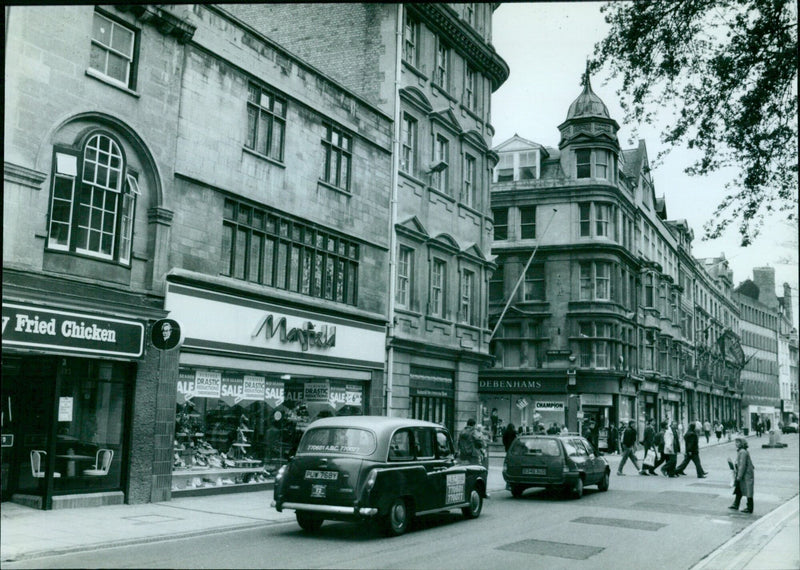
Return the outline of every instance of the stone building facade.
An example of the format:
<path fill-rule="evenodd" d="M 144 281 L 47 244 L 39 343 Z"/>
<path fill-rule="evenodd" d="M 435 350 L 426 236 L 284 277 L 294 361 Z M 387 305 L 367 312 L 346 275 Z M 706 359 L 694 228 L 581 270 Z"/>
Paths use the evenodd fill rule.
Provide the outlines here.
<path fill-rule="evenodd" d="M 685 221 L 668 221 L 665 199 L 657 198 L 644 140 L 635 149 L 622 149 L 617 138 L 618 125 L 585 76 L 583 91 L 567 110 L 566 120 L 558 126 L 561 136 L 557 149 L 515 136 L 494 148 L 500 159 L 494 171 L 491 199 L 494 221 L 493 251 L 498 268 L 490 283 L 489 307 L 494 367 L 481 372 L 479 393 L 484 409 L 495 409 L 503 420 L 531 430 L 536 423 L 548 428 L 554 423 L 590 433 L 602 450 L 610 447 L 611 427 L 633 420 L 641 434 L 646 419 L 673 420 L 686 426 L 689 421 L 713 419 L 712 395 L 719 398 L 719 409 L 733 415 L 738 397 L 734 382 L 728 391 L 722 365 L 716 372 L 698 373 L 696 338 L 698 328 L 709 324 L 702 314 L 712 294 L 715 304 L 725 305 L 726 319 L 715 313 L 713 330 L 699 329 L 716 339 L 725 332 L 736 340 L 733 302 L 727 302 L 720 286 L 691 255 L 692 232 Z M 696 297 L 702 289 L 703 302 Z"/>
<path fill-rule="evenodd" d="M 290 451 L 302 426 L 321 415 L 382 413 L 391 244 L 393 115 L 284 48 L 225 9 L 207 5 L 167 6 L 67 6 L 6 8 L 7 66 L 4 183 L 3 334 L 3 399 L 16 423 L 3 426 L 3 497 L 49 508 L 90 504 L 168 500 L 174 494 L 260 488 Z M 158 351 L 153 340 L 180 327 L 180 347 Z"/>
<path fill-rule="evenodd" d="M 495 268 L 490 256 L 492 221 L 489 205 L 489 180 L 497 156 L 491 149 L 492 134 L 490 96 L 508 77 L 508 67 L 491 46 L 491 17 L 496 4 L 305 4 L 301 10 L 289 4 L 229 6 L 230 11 L 247 24 L 282 43 L 394 118 L 391 211 L 389 294 L 384 412 L 388 415 L 428 419 L 458 430 L 478 412 L 477 387 L 479 370 L 490 362 L 486 302 L 489 277 Z"/>

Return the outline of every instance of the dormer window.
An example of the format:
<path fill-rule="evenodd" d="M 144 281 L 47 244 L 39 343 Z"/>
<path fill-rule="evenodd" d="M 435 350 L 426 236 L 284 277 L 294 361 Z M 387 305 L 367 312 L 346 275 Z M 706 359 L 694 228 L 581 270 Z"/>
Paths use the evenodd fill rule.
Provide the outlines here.
<path fill-rule="evenodd" d="M 494 170 L 494 182 L 504 182 L 524 180 L 531 180 L 539 178 L 539 150 L 528 150 L 530 151 L 509 152 L 500 154 L 498 163 Z"/>

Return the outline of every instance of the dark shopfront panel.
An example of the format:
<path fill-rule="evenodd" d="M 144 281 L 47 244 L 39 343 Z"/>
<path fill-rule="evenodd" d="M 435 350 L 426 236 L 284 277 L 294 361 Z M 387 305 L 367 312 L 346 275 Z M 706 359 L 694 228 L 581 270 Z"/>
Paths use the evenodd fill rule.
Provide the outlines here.
<path fill-rule="evenodd" d="M 126 437 L 135 367 L 133 363 L 76 357 L 3 354 L 2 406 L 2 430 L 6 440 L 12 438 L 12 445 L 2 448 L 2 489 L 3 501 L 13 497 L 27 504 L 47 506 L 53 496 L 111 491 L 119 492 L 119 503 L 125 486 L 128 445 Z"/>
<path fill-rule="evenodd" d="M 268 482 L 293 453 L 305 428 L 316 419 L 333 416 L 360 415 L 365 414 L 366 382 L 355 379 L 320 377 L 316 376 L 247 371 L 224 368 L 181 367 L 177 389 L 175 434 L 172 479 L 172 492 L 211 493 L 215 488 L 241 490 L 246 486 Z"/>

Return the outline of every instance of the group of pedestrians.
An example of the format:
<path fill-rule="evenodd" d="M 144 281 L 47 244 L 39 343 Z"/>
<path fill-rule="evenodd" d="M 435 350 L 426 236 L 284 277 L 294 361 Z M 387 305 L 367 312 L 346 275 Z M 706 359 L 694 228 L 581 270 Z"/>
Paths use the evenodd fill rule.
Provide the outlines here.
<path fill-rule="evenodd" d="M 708 473 L 703 469 L 699 454 L 699 439 L 696 424 L 691 422 L 684 438 L 684 458 L 680 465 L 677 464 L 678 455 L 681 451 L 681 444 L 676 422 L 661 421 L 660 430 L 656 433 L 654 427 L 654 421 L 651 419 L 647 421 L 642 441 L 644 449 L 644 455 L 641 468 L 635 453 L 636 449 L 637 435 L 634 422 L 630 421 L 621 436 L 621 459 L 617 472 L 617 476 L 624 476 L 623 469 L 628 459 L 642 476 L 657 475 L 656 468 L 662 465 L 660 473 L 666 477 L 676 477 L 686 475 L 685 470 L 690 461 L 694 463 L 698 478 L 705 478 Z"/>

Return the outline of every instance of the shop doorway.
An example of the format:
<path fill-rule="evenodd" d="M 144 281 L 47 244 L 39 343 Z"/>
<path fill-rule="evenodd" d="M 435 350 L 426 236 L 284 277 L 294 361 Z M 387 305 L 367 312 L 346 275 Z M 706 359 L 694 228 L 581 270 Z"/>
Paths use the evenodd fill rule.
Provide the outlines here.
<path fill-rule="evenodd" d="M 31 452 L 49 450 L 53 413 L 53 393 L 57 359 L 47 357 L 27 358 L 4 356 L 2 362 L 2 432 L 3 436 L 2 459 L 2 501 L 9 500 L 16 492 L 44 497 L 48 478 L 35 476 L 35 466 L 40 471 L 52 470 L 53 460 L 45 454 L 33 454 L 38 457 L 34 466 Z"/>

